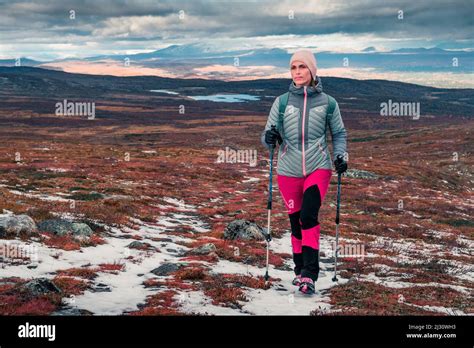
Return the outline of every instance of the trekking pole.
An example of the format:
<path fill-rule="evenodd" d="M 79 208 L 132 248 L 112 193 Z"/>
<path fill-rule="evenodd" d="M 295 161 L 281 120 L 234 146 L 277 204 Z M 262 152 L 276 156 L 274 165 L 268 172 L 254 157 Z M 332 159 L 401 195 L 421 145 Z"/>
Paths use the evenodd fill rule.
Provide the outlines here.
<path fill-rule="evenodd" d="M 271 219 L 272 201 L 272 183 L 273 161 L 273 157 L 276 144 L 273 144 L 270 150 L 270 162 L 269 185 L 269 194 L 267 204 L 267 231 L 265 235 L 266 243 L 266 266 L 265 281 L 267 282 L 269 278 L 268 270 L 269 268 L 269 243 L 271 240 L 271 236 L 270 223 Z M 274 124 L 270 128 L 275 129 Z"/>
<path fill-rule="evenodd" d="M 334 276 L 331 281 L 336 281 L 338 280 L 336 275 L 337 269 L 338 246 L 339 228 L 339 222 L 340 204 L 341 184 L 341 173 L 338 173 L 337 194 L 336 216 L 335 223 L 336 221 L 336 242 L 335 259 L 334 272 Z"/>

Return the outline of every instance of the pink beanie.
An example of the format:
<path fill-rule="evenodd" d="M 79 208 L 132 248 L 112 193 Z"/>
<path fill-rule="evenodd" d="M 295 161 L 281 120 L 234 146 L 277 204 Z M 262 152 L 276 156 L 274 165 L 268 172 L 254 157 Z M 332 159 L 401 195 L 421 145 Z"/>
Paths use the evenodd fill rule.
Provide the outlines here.
<path fill-rule="evenodd" d="M 292 64 L 295 61 L 300 61 L 302 62 L 307 66 L 310 71 L 312 75 L 313 80 L 316 78 L 317 68 L 316 58 L 312 52 L 308 50 L 300 50 L 295 52 L 292 56 L 290 60 L 290 69 Z"/>

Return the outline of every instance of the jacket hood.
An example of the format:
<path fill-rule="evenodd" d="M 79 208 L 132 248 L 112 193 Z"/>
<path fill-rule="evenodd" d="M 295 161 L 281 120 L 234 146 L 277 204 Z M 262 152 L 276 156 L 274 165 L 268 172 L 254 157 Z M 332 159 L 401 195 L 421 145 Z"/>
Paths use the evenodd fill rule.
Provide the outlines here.
<path fill-rule="evenodd" d="M 317 82 L 316 86 L 307 86 L 306 90 L 308 95 L 310 96 L 319 93 L 321 93 L 323 89 L 322 84 L 321 78 L 318 76 L 316 76 L 316 82 Z M 304 93 L 304 88 L 302 87 L 297 87 L 295 86 L 293 81 L 292 80 L 289 87 L 289 91 L 294 94 L 301 95 L 305 94 Z"/>

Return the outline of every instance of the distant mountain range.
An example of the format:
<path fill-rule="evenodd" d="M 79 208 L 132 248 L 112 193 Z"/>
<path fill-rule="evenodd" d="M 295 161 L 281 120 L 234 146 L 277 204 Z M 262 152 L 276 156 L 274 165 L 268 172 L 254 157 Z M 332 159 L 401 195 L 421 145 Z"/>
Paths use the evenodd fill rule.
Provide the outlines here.
<path fill-rule="evenodd" d="M 18 58 L 20 59 L 0 59 L 0 66 L 38 66 L 45 63 L 46 62 L 42 62 L 27 58 L 23 57 Z"/>
<path fill-rule="evenodd" d="M 235 50 L 231 51 L 221 51 L 217 48 L 206 44 L 196 43 L 184 45 L 173 45 L 166 48 L 150 52 L 126 55 L 103 55 L 80 59 L 72 58 L 41 62 L 26 58 L 21 58 L 21 66 L 41 66 L 49 68 L 53 65 L 61 66 L 63 62 L 88 62 L 100 63 L 106 61 L 122 62 L 128 58 L 131 63 L 150 68 L 168 67 L 172 64 L 184 64 L 190 67 L 218 64 L 225 65 L 233 65 L 237 57 L 239 66 L 266 66 L 270 65 L 287 70 L 290 55 L 286 50 L 278 48 L 269 49 L 265 48 Z M 348 62 L 350 67 L 357 68 L 370 68 L 393 71 L 434 72 L 459 72 L 472 73 L 474 69 L 474 51 L 456 50 L 448 50 L 436 47 L 430 48 L 404 48 L 386 52 L 377 51 L 374 47 L 368 47 L 360 52 L 354 53 L 342 53 L 324 52 L 316 53 L 318 64 L 325 68 L 340 68 L 345 58 Z M 0 66 L 15 66 L 15 59 L 0 60 Z M 458 60 L 458 66 L 453 68 L 453 58 Z"/>

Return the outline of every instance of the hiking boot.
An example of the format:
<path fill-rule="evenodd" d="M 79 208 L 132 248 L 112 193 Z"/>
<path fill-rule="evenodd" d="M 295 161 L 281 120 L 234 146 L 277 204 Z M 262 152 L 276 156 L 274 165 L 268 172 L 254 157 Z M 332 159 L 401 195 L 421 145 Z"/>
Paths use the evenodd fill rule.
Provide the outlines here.
<path fill-rule="evenodd" d="M 311 278 L 307 278 L 305 277 L 300 279 L 299 291 L 305 294 L 309 294 L 307 295 L 314 294 L 315 292 L 315 287 L 314 282 Z"/>
<path fill-rule="evenodd" d="M 297 286 L 299 287 L 301 283 L 301 275 L 295 275 L 297 276 L 293 279 L 292 284 L 293 285 Z"/>

